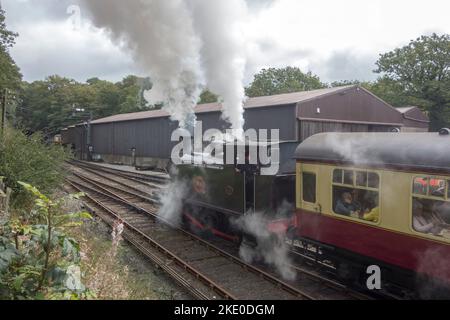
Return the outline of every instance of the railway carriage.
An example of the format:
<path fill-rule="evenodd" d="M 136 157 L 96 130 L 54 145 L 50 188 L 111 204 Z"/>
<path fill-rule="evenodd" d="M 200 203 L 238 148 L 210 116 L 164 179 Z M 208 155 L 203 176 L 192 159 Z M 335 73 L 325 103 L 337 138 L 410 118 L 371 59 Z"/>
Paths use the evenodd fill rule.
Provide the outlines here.
<path fill-rule="evenodd" d="M 450 137 L 448 130 L 442 130 L 440 134 L 434 133 L 324 133 L 315 135 L 300 143 L 280 143 L 281 156 L 280 169 L 275 176 L 261 176 L 256 172 L 250 191 L 246 183 L 246 176 L 236 171 L 236 165 L 212 166 L 186 164 L 179 166 L 178 178 L 187 182 L 189 190 L 185 199 L 184 215 L 191 226 L 233 240 L 240 239 L 239 230 L 234 229 L 230 221 L 249 212 L 256 212 L 266 217 L 268 231 L 283 236 L 294 251 L 314 252 L 317 258 L 332 266 L 338 276 L 346 282 L 365 284 L 368 267 L 375 265 L 381 268 L 382 283 L 390 290 L 398 293 L 419 288 L 420 292 L 447 296 L 450 279 L 450 157 Z M 253 193 L 252 202 L 248 202 L 249 192 Z"/>
<path fill-rule="evenodd" d="M 369 265 L 381 266 L 383 280 L 400 287 L 417 288 L 425 279 L 428 287 L 434 282 L 436 291 L 441 291 L 441 284 L 449 285 L 450 281 L 450 137 L 445 129 L 439 133 L 331 133 L 318 134 L 304 141 L 296 150 L 296 212 L 288 227 L 292 237 L 297 240 L 314 243 L 325 256 L 333 257 L 337 267 L 343 277 L 367 277 L 366 270 Z M 347 208 L 355 210 L 342 210 L 342 201 L 348 201 Z"/>

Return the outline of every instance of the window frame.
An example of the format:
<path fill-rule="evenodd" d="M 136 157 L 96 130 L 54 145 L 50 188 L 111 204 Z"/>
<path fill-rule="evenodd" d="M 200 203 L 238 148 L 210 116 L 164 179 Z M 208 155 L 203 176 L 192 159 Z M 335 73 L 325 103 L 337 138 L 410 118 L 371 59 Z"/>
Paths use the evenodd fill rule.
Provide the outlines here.
<path fill-rule="evenodd" d="M 380 172 L 375 170 L 370 170 L 358 168 L 340 167 L 333 167 L 331 174 L 330 194 L 331 198 L 331 212 L 334 217 L 360 223 L 369 225 L 378 226 L 381 224 L 382 216 L 383 213 L 381 207 L 382 202 L 381 200 L 382 178 Z M 378 196 L 379 220 L 375 222 L 336 213 L 334 210 L 334 187 L 349 188 L 373 192 L 377 192 Z M 335 170 L 342 170 L 342 182 L 344 182 L 344 170 L 353 171 L 353 185 L 350 185 L 342 183 L 334 183 L 334 174 Z M 357 179 L 357 172 L 366 172 L 366 187 L 356 185 Z M 369 174 L 374 172 L 378 177 L 378 188 L 372 188 L 368 187 L 369 183 Z"/>
<path fill-rule="evenodd" d="M 413 220 L 413 204 L 414 198 L 422 199 L 427 200 L 445 202 L 450 203 L 450 176 L 444 176 L 420 174 L 413 174 L 411 178 L 409 189 L 410 194 L 409 201 L 409 228 L 412 232 L 415 235 L 432 240 L 448 243 L 450 242 L 450 237 L 437 236 L 432 234 L 420 232 L 414 229 Z M 429 195 L 430 191 L 430 181 L 433 179 L 442 180 L 446 182 L 446 187 L 444 193 L 444 197 L 440 197 L 434 196 Z M 427 189 L 427 194 L 423 195 L 414 193 L 414 182 L 419 178 L 424 179 L 428 179 Z"/>
<path fill-rule="evenodd" d="M 308 170 L 304 170 L 306 171 L 301 171 L 301 191 L 300 189 L 301 195 L 301 203 L 304 204 L 304 203 L 312 205 L 316 205 L 318 201 L 317 192 L 318 181 L 317 176 L 318 176 L 317 172 L 315 172 Z M 309 174 L 314 175 L 315 179 L 315 183 L 314 194 L 315 202 L 311 202 L 304 200 L 304 182 L 303 175 L 305 174 Z"/>

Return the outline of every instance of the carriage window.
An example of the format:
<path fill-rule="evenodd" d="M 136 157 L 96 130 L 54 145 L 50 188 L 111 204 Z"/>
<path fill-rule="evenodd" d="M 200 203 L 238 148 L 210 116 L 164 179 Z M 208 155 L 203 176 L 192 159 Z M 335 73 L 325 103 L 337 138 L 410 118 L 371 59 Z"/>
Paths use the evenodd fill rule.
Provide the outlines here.
<path fill-rule="evenodd" d="M 450 199 L 450 180 L 448 181 L 447 182 L 447 199 Z"/>
<path fill-rule="evenodd" d="M 422 233 L 450 239 L 450 201 L 449 182 L 443 179 L 432 177 L 417 177 L 413 179 L 412 194 L 412 226 L 415 231 Z"/>
<path fill-rule="evenodd" d="M 418 177 L 414 179 L 413 186 L 413 194 L 423 195 L 427 195 L 428 189 L 427 191 L 428 185 L 428 178 L 426 178 Z"/>
<path fill-rule="evenodd" d="M 378 174 L 373 172 L 350 170 L 342 170 L 338 169 L 333 172 L 333 210 L 335 214 L 352 217 L 371 222 L 379 222 L 379 190 L 380 180 Z M 338 179 L 338 172 L 342 172 L 342 179 Z"/>
<path fill-rule="evenodd" d="M 379 187 L 379 178 L 378 174 L 374 173 L 368 173 L 368 186 L 369 188 L 373 188 L 378 189 Z"/>
<path fill-rule="evenodd" d="M 335 183 L 342 184 L 343 172 L 343 170 L 341 169 L 335 169 L 333 172 L 333 182 Z"/>
<path fill-rule="evenodd" d="M 443 198 L 445 197 L 446 182 L 445 180 L 437 179 L 430 179 L 429 194 L 431 196 L 433 196 Z"/>
<path fill-rule="evenodd" d="M 353 185 L 353 175 L 354 177 L 353 171 L 348 170 L 344 170 L 344 184 L 349 185 Z"/>
<path fill-rule="evenodd" d="M 357 186 L 366 187 L 367 185 L 367 172 L 357 172 L 356 177 L 356 184 Z"/>
<path fill-rule="evenodd" d="M 311 203 L 316 203 L 316 174 L 312 173 L 304 172 L 302 175 L 302 183 L 303 197 L 303 201 Z"/>

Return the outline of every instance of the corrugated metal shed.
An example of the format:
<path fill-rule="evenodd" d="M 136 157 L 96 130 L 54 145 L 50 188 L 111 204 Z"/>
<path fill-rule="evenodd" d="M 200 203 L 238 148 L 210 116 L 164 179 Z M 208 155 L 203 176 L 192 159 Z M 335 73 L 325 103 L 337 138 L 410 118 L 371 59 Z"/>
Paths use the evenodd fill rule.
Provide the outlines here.
<path fill-rule="evenodd" d="M 394 127 L 400 127 L 404 126 L 402 114 L 394 108 L 368 91 L 358 86 L 338 87 L 247 99 L 244 107 L 245 129 L 280 129 L 280 141 L 302 141 L 312 135 L 322 132 L 348 132 L 389 131 Z M 94 148 L 94 153 L 109 156 L 130 157 L 132 148 L 136 148 L 136 156 L 145 158 L 168 159 L 176 142 L 171 141 L 172 132 L 177 128 L 177 123 L 170 121 L 169 114 L 161 110 L 154 110 L 120 115 L 116 115 L 92 121 L 92 144 Z M 204 131 L 212 128 L 222 130 L 229 128 L 229 124 L 221 118 L 222 105 L 218 103 L 198 105 L 195 109 L 198 121 L 202 121 Z M 84 148 L 81 146 L 80 155 L 84 156 Z M 78 149 L 79 139 L 76 144 Z"/>
<path fill-rule="evenodd" d="M 269 96 L 250 98 L 244 103 L 244 109 L 269 107 L 293 104 L 307 101 L 339 92 L 343 91 L 356 86 L 347 86 L 343 87 L 321 89 L 309 91 L 284 94 Z M 168 113 L 162 110 L 151 110 L 153 111 L 148 111 L 133 113 L 116 115 L 96 120 L 91 123 L 96 124 L 112 122 L 128 121 L 135 120 L 153 118 L 169 117 Z M 207 104 L 203 104 L 196 106 L 195 110 L 196 114 L 215 112 L 221 112 L 222 108 L 222 104 L 218 103 L 211 103 Z"/>

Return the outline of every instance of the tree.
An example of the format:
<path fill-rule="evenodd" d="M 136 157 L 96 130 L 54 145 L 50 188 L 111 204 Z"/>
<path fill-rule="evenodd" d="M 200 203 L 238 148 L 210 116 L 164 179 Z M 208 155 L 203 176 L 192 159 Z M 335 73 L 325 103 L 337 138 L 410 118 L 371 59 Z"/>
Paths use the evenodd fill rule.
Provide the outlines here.
<path fill-rule="evenodd" d="M 88 120 L 92 114 L 94 119 L 105 117 L 116 114 L 141 111 L 149 109 L 143 96 L 144 91 L 152 87 L 149 78 L 139 78 L 135 76 L 128 76 L 118 83 L 114 83 L 96 78 L 88 79 L 84 84 L 71 79 L 53 75 L 42 81 L 36 81 L 32 83 L 24 83 L 22 87 L 21 100 L 17 115 L 21 126 L 28 131 L 32 132 L 41 131 L 50 136 L 59 132 L 62 128 Z M 78 110 L 85 110 L 82 112 L 75 112 Z"/>
<path fill-rule="evenodd" d="M 125 78 L 120 82 L 115 85 L 120 89 L 119 112 L 117 113 L 125 113 L 136 112 L 140 111 L 147 110 L 152 107 L 147 107 L 147 103 L 144 97 L 144 92 L 152 88 L 152 84 L 149 78 L 139 78 L 139 77 L 130 75 Z"/>
<path fill-rule="evenodd" d="M 92 92 L 82 89 L 78 83 L 74 80 L 57 76 L 51 76 L 42 81 L 36 81 L 30 84 L 25 84 L 21 100 L 21 104 L 17 113 L 20 123 L 26 130 L 31 132 L 42 131 L 46 134 L 51 135 L 57 132 L 66 125 L 70 125 L 81 122 L 81 120 L 72 116 L 75 107 L 84 107 L 93 103 L 94 99 Z"/>
<path fill-rule="evenodd" d="M 362 85 L 366 84 L 358 80 L 342 80 L 340 81 L 335 81 L 331 83 L 331 87 L 337 87 L 353 85 Z"/>
<path fill-rule="evenodd" d="M 250 97 L 264 96 L 310 90 L 325 88 L 327 86 L 320 81 L 319 77 L 309 72 L 305 74 L 299 68 L 293 67 L 287 67 L 280 69 L 274 68 L 264 69 L 256 75 L 255 74 L 254 80 L 246 90 L 246 95 Z"/>
<path fill-rule="evenodd" d="M 3 138 L 0 142 L 0 173 L 6 186 L 13 190 L 12 207 L 19 208 L 28 204 L 27 198 L 21 187 L 17 183 L 17 181 L 25 181 L 32 184 L 45 193 L 51 193 L 63 183 L 66 172 L 64 165 L 65 161 L 71 158 L 69 151 L 58 145 L 44 143 L 42 136 L 38 133 L 28 136 L 18 130 L 7 127 Z"/>
<path fill-rule="evenodd" d="M 5 11 L 0 7 L 0 90 L 7 88 L 11 90 L 17 90 L 19 89 L 22 76 L 19 68 L 15 63 L 9 53 L 9 49 L 14 45 L 15 39 L 18 35 L 18 34 L 8 30 L 6 26 L 5 19 Z"/>
<path fill-rule="evenodd" d="M 218 96 L 207 89 L 204 89 L 200 96 L 200 101 L 197 103 L 200 104 L 213 103 L 218 102 Z"/>
<path fill-rule="evenodd" d="M 430 118 L 432 131 L 450 125 L 450 35 L 446 34 L 442 35 L 433 34 L 430 36 L 424 36 L 412 41 L 406 46 L 381 55 L 376 64 L 378 68 L 374 71 L 383 75 L 375 87 L 375 91 L 380 88 L 393 98 L 394 104 L 400 103 L 405 104 L 420 104 L 428 113 Z"/>

